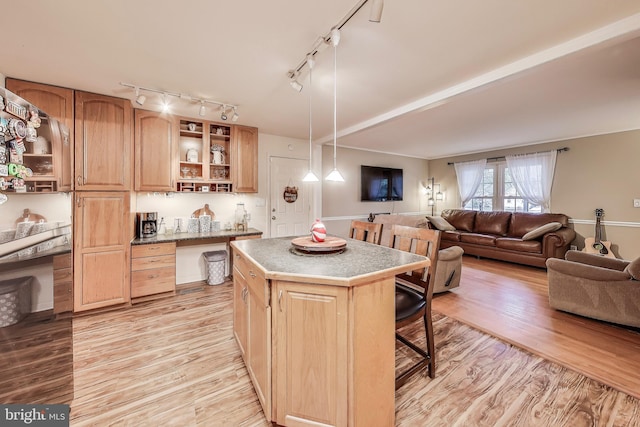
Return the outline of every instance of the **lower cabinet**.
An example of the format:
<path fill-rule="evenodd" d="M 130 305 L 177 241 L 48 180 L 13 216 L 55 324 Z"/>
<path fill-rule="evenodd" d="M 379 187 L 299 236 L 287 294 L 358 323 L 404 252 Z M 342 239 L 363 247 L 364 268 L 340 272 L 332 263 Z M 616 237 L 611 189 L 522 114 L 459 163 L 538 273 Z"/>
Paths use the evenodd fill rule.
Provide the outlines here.
<path fill-rule="evenodd" d="M 53 273 L 54 303 L 53 310 L 56 315 L 57 314 L 73 311 L 73 282 L 72 259 L 71 253 L 67 253 L 65 254 L 55 255 L 53 258 Z"/>
<path fill-rule="evenodd" d="M 267 420 L 272 420 L 272 386 L 271 373 L 272 369 L 271 358 L 271 313 L 269 284 L 260 270 L 246 258 L 236 253 L 234 257 L 234 334 L 241 350 L 244 361 Z"/>
<path fill-rule="evenodd" d="M 176 245 L 174 241 L 169 243 L 149 244 L 133 246 L 131 252 L 131 292 L 132 304 L 140 300 L 140 298 L 148 297 L 160 294 L 175 293 L 176 273 Z"/>
<path fill-rule="evenodd" d="M 275 370 L 274 399 L 277 403 L 275 420 L 279 425 L 348 426 L 348 359 L 348 311 L 347 302 L 348 288 L 335 286 L 315 285 L 275 281 L 272 285 L 277 297 L 277 305 L 274 309 L 274 317 L 275 339 L 277 346 L 274 357 Z"/>
<path fill-rule="evenodd" d="M 74 312 L 130 303 L 130 285 L 129 278 L 131 227 L 129 208 L 130 204 L 130 194 L 126 192 L 75 192 L 73 247 L 73 280 Z"/>

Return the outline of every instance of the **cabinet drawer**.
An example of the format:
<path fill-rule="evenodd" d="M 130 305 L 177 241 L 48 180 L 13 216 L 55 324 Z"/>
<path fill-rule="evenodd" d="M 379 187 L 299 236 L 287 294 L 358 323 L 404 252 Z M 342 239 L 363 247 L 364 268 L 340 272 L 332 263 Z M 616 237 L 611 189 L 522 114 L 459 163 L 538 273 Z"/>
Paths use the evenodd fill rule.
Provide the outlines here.
<path fill-rule="evenodd" d="M 243 277 L 246 281 L 249 288 L 255 296 L 256 295 L 260 300 L 262 305 L 267 306 L 269 298 L 269 287 L 264 275 L 261 270 L 256 267 L 253 263 L 240 254 L 236 252 L 234 256 L 234 267 Z"/>
<path fill-rule="evenodd" d="M 69 253 L 70 254 L 57 255 L 53 257 L 53 269 L 55 270 L 59 269 L 70 268 L 71 266 L 71 254 Z"/>
<path fill-rule="evenodd" d="M 60 269 L 54 269 L 53 273 L 54 283 L 54 284 L 59 282 L 68 281 L 72 281 L 72 269 L 70 268 L 64 268 Z"/>
<path fill-rule="evenodd" d="M 174 243 L 163 243 L 159 244 L 152 244 L 134 245 L 131 252 L 132 258 L 147 257 L 160 255 L 175 254 L 176 247 Z"/>
<path fill-rule="evenodd" d="M 167 267 L 150 270 L 134 271 L 131 276 L 131 296 L 132 298 L 150 295 L 158 293 L 174 291 L 175 289 L 175 267 Z"/>
<path fill-rule="evenodd" d="M 72 287 L 73 285 L 71 280 L 63 282 L 54 282 L 54 313 L 60 313 L 73 311 L 73 300 Z"/>
<path fill-rule="evenodd" d="M 139 258 L 132 258 L 132 271 L 144 270 L 167 267 L 175 267 L 175 255 L 161 255 L 163 256 L 158 256 Z"/>

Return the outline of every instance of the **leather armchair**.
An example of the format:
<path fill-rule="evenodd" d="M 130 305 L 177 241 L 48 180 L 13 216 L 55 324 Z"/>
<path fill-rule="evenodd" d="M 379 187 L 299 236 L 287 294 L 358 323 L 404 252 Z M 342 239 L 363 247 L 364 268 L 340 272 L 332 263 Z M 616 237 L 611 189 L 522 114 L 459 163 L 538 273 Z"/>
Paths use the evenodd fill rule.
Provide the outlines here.
<path fill-rule="evenodd" d="M 640 327 L 640 258 L 630 262 L 576 251 L 568 251 L 563 259 L 550 258 L 546 262 L 549 286 L 549 302 L 553 308 L 587 317 L 628 326 Z"/>

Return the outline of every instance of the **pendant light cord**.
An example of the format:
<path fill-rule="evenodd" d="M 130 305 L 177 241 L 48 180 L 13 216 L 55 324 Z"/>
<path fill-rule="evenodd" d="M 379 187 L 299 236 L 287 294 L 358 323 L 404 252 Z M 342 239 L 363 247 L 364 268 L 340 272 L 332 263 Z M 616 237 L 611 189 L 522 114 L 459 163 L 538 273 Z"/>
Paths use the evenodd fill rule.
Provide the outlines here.
<path fill-rule="evenodd" d="M 334 43 L 334 110 L 333 114 L 334 130 L 334 151 L 333 155 L 334 165 L 334 170 L 337 169 L 337 151 L 336 147 L 337 143 L 337 44 Z"/>
<path fill-rule="evenodd" d="M 309 68 L 309 171 L 313 170 L 312 169 L 312 69 L 312 65 Z"/>

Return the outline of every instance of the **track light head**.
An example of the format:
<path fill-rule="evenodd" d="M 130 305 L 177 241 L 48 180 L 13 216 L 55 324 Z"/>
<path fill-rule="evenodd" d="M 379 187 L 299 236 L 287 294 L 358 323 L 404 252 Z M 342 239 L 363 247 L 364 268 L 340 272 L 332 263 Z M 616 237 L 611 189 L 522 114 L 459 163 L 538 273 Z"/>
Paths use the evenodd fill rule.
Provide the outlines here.
<path fill-rule="evenodd" d="M 137 95 L 136 100 L 137 101 L 135 101 L 138 105 L 143 106 L 146 100 L 146 96 L 144 95 Z"/>
<path fill-rule="evenodd" d="M 309 53 L 306 57 L 306 62 L 309 68 L 309 69 L 313 69 L 313 68 L 315 65 L 315 58 L 313 54 Z"/>
<path fill-rule="evenodd" d="M 233 110 L 232 121 L 235 122 L 239 119 L 239 115 L 237 113 L 236 108 L 234 105 Z"/>
<path fill-rule="evenodd" d="M 169 112 L 170 108 L 170 106 L 168 100 L 168 94 L 166 93 L 163 94 L 162 103 L 162 112 L 165 113 Z"/>
<path fill-rule="evenodd" d="M 297 79 L 299 75 L 299 72 L 297 71 L 290 70 L 288 73 L 289 79 L 290 77 L 290 82 L 289 82 L 292 88 L 298 92 L 302 91 L 303 85 L 298 82 Z"/>
<path fill-rule="evenodd" d="M 221 120 L 226 121 L 228 117 L 227 117 L 226 113 L 227 107 L 228 106 L 224 105 L 222 107 L 221 113 L 221 117 L 220 115 Z"/>
<path fill-rule="evenodd" d="M 379 23 L 381 20 L 382 10 L 383 12 L 384 1 L 382 0 L 372 0 L 371 8 L 370 10 L 369 21 L 372 22 Z"/>
<path fill-rule="evenodd" d="M 330 41 L 331 45 L 335 47 L 339 45 L 340 39 L 340 30 L 336 27 L 332 28 L 332 29 L 330 33 Z"/>
<path fill-rule="evenodd" d="M 205 109 L 204 101 L 201 101 L 201 104 L 199 108 L 199 114 L 201 117 L 205 116 L 206 112 L 206 107 Z"/>

